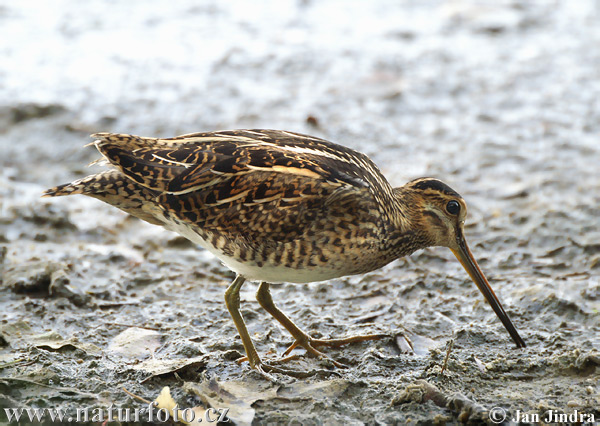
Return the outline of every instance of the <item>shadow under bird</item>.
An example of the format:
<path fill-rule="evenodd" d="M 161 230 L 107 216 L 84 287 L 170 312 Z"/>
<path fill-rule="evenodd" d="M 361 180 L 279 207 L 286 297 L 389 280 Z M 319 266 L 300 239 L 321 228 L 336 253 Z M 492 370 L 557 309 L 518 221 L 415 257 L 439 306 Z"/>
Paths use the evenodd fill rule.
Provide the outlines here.
<path fill-rule="evenodd" d="M 259 357 L 240 312 L 239 291 L 245 280 L 260 281 L 256 297 L 261 306 L 285 327 L 295 340 L 284 356 L 298 345 L 317 357 L 329 359 L 319 348 L 381 338 L 386 335 L 377 334 L 328 340 L 313 338 L 296 326 L 272 301 L 268 283 L 306 283 L 373 271 L 394 260 L 430 246 L 444 246 L 450 248 L 493 309 L 518 347 L 525 347 L 525 343 L 512 323 L 471 253 L 464 236 L 464 223 L 467 212 L 466 203 L 460 195 L 441 181 L 433 178 L 419 178 L 397 188 L 391 186 L 373 162 L 364 154 L 322 139 L 292 132 L 271 130 L 235 130 L 191 134 L 170 138 L 150 138 L 124 134 L 97 133 L 93 143 L 102 155 L 114 168 L 47 190 L 43 196 L 82 194 L 99 199 L 149 223 L 160 225 L 183 236 L 209 250 L 237 275 L 225 293 L 226 304 L 242 340 L 250 366 L 264 374 L 276 372 L 299 376 L 303 374 L 275 366 L 282 360 L 266 363 Z M 335 366 L 343 365 L 331 359 Z"/>

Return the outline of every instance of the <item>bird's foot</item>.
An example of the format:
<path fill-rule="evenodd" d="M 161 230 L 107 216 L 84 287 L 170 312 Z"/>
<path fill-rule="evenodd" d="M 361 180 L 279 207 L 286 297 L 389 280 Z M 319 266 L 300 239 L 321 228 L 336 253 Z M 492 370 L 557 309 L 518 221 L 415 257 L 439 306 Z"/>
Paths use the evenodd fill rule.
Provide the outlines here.
<path fill-rule="evenodd" d="M 314 376 L 319 374 L 328 376 L 333 375 L 339 375 L 339 373 L 330 370 L 320 369 L 308 371 L 298 371 L 289 369 L 285 369 L 277 366 L 274 364 L 280 364 L 300 357 L 297 355 L 292 355 L 281 359 L 271 360 L 268 362 L 263 361 L 259 358 L 254 360 L 255 361 L 251 363 L 247 356 L 241 358 L 237 360 L 238 364 L 246 361 L 250 362 L 251 367 L 258 372 L 261 376 L 270 381 L 277 384 L 281 384 L 279 380 L 269 373 L 277 373 L 291 377 L 298 378 L 305 378 Z"/>
<path fill-rule="evenodd" d="M 392 337 L 387 334 L 375 334 L 354 336 L 338 339 L 315 339 L 304 333 L 290 346 L 286 349 L 281 358 L 264 362 L 256 353 L 251 359 L 247 356 L 241 358 L 237 360 L 238 364 L 248 361 L 253 369 L 257 370 L 263 377 L 273 382 L 278 382 L 270 373 L 277 373 L 297 378 L 304 378 L 313 376 L 319 374 L 325 374 L 330 375 L 335 374 L 340 375 L 336 371 L 322 369 L 309 371 L 299 371 L 286 369 L 276 366 L 294 360 L 301 358 L 296 354 L 290 355 L 291 351 L 299 346 L 305 349 L 307 353 L 338 368 L 348 368 L 348 366 L 333 359 L 316 348 L 320 346 L 339 347 L 348 344 L 366 341 L 382 339 Z"/>
<path fill-rule="evenodd" d="M 347 368 L 347 366 L 336 361 L 317 349 L 316 348 L 320 346 L 325 346 L 337 348 L 347 344 L 355 343 L 365 341 L 376 340 L 391 337 L 389 334 L 375 334 L 355 336 L 351 336 L 346 338 L 336 339 L 316 339 L 305 334 L 295 340 L 295 341 L 283 354 L 282 361 L 294 356 L 288 356 L 292 350 L 299 346 L 304 348 L 309 353 L 321 359 L 325 359 L 331 362 L 335 366 L 339 368 Z"/>

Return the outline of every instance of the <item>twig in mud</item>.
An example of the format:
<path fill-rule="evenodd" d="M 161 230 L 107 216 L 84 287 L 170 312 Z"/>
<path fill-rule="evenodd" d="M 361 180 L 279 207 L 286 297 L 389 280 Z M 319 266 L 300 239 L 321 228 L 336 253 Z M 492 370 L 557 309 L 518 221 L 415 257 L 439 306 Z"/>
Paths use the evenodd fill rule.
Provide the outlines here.
<path fill-rule="evenodd" d="M 102 325 L 109 325 L 125 327 L 132 328 L 138 328 L 151 330 L 156 331 L 161 331 L 161 329 L 156 327 L 144 326 L 141 325 L 127 324 L 115 322 L 107 322 Z"/>
<path fill-rule="evenodd" d="M 115 302 L 110 302 L 98 303 L 97 305 L 100 309 L 116 307 L 124 306 L 137 305 L 141 304 L 141 302 L 139 301 L 125 301 L 121 302 L 113 301 Z"/>
<path fill-rule="evenodd" d="M 86 392 L 82 392 L 75 388 L 55 386 L 26 379 L 21 378 L 7 377 L 1 377 L 0 381 L 10 381 L 24 383 L 38 386 L 53 389 L 57 391 L 64 392 L 70 392 L 85 396 L 94 399 L 98 399 L 97 395 Z"/>
<path fill-rule="evenodd" d="M 443 374 L 447 366 L 447 365 L 451 351 L 453 347 L 454 339 L 450 339 L 450 340 L 447 345 L 447 350 L 445 358 L 442 366 L 441 373 L 442 374 Z"/>
<path fill-rule="evenodd" d="M 151 403 L 151 401 L 144 399 L 144 398 L 134 394 L 126 389 L 127 388 L 122 387 L 122 390 L 127 394 L 133 398 L 138 400 L 144 403 L 149 404 Z"/>
<path fill-rule="evenodd" d="M 18 365 L 22 367 L 30 365 L 35 363 L 39 358 L 39 356 L 37 356 L 32 359 L 25 358 L 21 358 L 1 364 L 0 365 L 0 370 L 13 366 Z"/>

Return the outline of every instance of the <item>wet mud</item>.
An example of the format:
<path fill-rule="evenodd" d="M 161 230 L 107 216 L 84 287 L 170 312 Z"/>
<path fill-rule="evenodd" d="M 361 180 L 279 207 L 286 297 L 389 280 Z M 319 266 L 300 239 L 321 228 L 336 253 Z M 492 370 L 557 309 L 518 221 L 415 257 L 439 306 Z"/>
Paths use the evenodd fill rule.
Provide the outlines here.
<path fill-rule="evenodd" d="M 287 1 L 249 7 L 245 2 L 79 2 L 64 0 L 53 6 L 45 2 L 14 2 L 0 7 L 1 36 L 0 95 L 0 407 L 59 407 L 65 409 L 147 406 L 140 398 L 153 401 L 167 385 L 180 408 L 229 408 L 229 418 L 237 424 L 475 424 L 519 418 L 525 422 L 548 413 L 600 415 L 600 49 L 600 9 L 597 2 L 398 2 Z M 320 283 L 273 285 L 273 300 L 308 333 L 323 338 L 385 332 L 390 338 L 324 351 L 349 367 L 341 370 L 303 354 L 286 366 L 302 371 L 323 370 L 306 380 L 278 376 L 274 384 L 237 361 L 244 349 L 222 298 L 233 276 L 217 259 L 179 236 L 141 222 L 95 200 L 78 197 L 40 199 L 42 190 L 101 170 L 84 166 L 98 157 L 93 147 L 84 148 L 90 132 L 109 131 L 164 136 L 228 128 L 277 128 L 313 134 L 355 148 L 371 156 L 394 186 L 419 176 L 436 176 L 460 192 L 469 206 L 466 233 L 473 252 L 528 346 L 519 350 L 450 251 L 441 247 L 424 250 L 369 274 Z M 260 355 L 276 359 L 292 343 L 289 335 L 255 301 L 256 284 L 247 282 L 241 291 L 243 313 Z"/>

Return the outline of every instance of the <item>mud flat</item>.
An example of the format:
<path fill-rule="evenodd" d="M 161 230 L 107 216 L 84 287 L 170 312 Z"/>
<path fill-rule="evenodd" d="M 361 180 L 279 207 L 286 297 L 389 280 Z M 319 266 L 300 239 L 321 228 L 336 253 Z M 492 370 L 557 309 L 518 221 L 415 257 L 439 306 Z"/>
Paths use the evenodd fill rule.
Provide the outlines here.
<path fill-rule="evenodd" d="M 291 1 L 250 8 L 243 2 L 156 1 L 142 4 L 65 0 L 51 6 L 45 2 L 13 2 L 0 8 L 2 29 L 0 73 L 0 407 L 60 407 L 72 415 L 79 408 L 98 409 L 147 407 L 122 389 L 147 400 L 154 400 L 166 385 L 181 408 L 230 408 L 228 416 L 238 424 L 444 424 L 490 422 L 502 419 L 529 422 L 552 415 L 600 417 L 600 142 L 600 12 L 595 2 L 513 3 L 483 6 L 478 2 L 391 2 Z M 43 189 L 98 171 L 84 166 L 98 157 L 92 147 L 83 148 L 90 132 L 109 131 L 165 136 L 226 128 L 279 128 L 314 134 L 352 147 L 370 155 L 395 186 L 424 175 L 440 177 L 461 193 L 470 207 L 466 238 L 528 346 L 519 351 L 449 250 L 427 249 L 370 274 L 305 285 L 274 285 L 273 298 L 299 325 L 316 336 L 333 337 L 372 332 L 388 332 L 392 338 L 327 352 L 350 368 L 295 381 L 281 376 L 281 383 L 270 383 L 236 360 L 244 351 L 222 297 L 233 275 L 212 256 L 175 235 L 140 222 L 94 200 L 79 197 L 51 200 L 39 199 Z M 242 290 L 243 313 L 260 352 L 275 357 L 291 343 L 290 337 L 255 303 L 253 283 Z M 331 369 L 320 361 L 302 356 L 288 366 L 297 369 Z M 454 342 L 443 372 L 449 341 Z M 415 349 L 408 352 L 406 337 Z"/>

